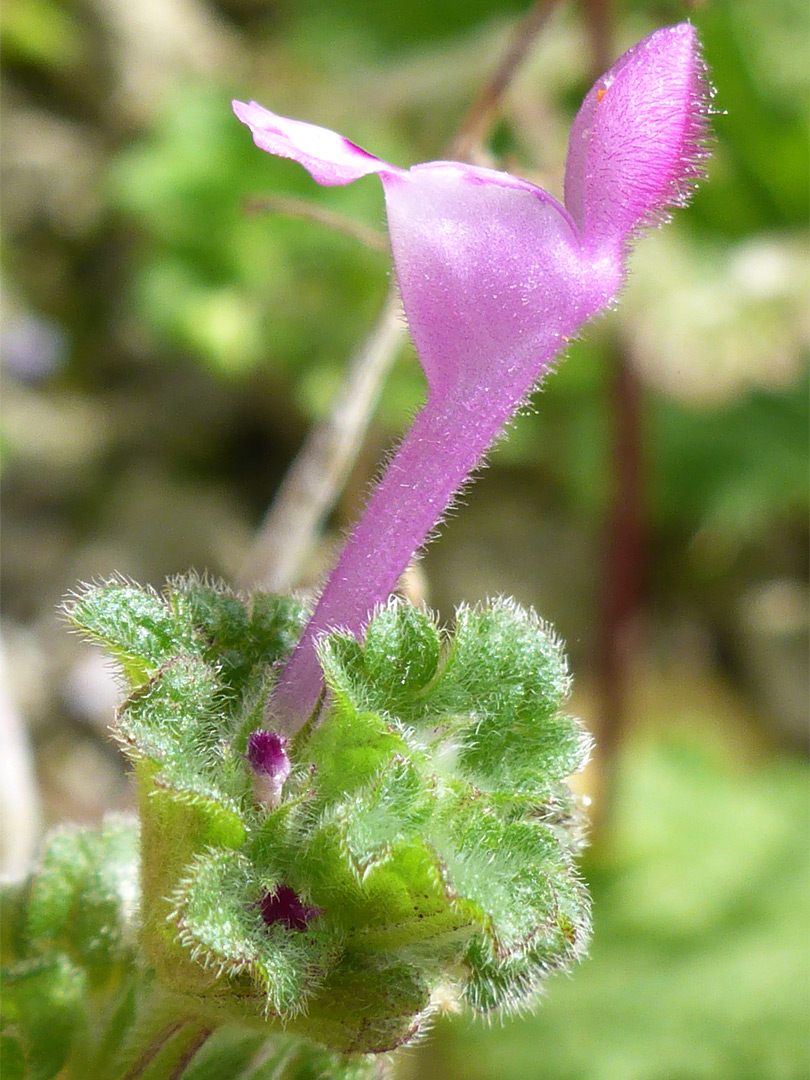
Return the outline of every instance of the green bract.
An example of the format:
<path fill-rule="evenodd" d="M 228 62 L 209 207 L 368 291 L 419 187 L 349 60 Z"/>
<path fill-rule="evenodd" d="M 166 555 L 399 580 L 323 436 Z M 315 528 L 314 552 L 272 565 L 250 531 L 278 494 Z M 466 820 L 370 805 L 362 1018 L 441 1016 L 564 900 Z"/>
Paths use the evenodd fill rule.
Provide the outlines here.
<path fill-rule="evenodd" d="M 568 692 L 568 676 L 560 644 L 536 616 L 505 600 L 459 611 L 454 635 L 443 639 L 429 614 L 393 601 L 372 618 L 364 643 L 336 633 L 321 640 L 320 657 L 330 695 L 319 722 L 300 731 L 287 750 L 293 765 L 277 807 L 258 801 L 245 751 L 252 731 L 274 728 L 265 706 L 280 660 L 288 656 L 302 627 L 305 612 L 295 600 L 258 594 L 245 601 L 226 590 L 194 579 L 171 583 L 163 598 L 119 581 L 91 588 L 70 605 L 70 617 L 83 632 L 104 643 L 122 666 L 131 688 L 117 719 L 117 733 L 137 773 L 141 820 L 141 943 L 162 984 L 213 1026 L 234 1019 L 306 1036 L 335 1052 L 381 1052 L 406 1043 L 423 1026 L 440 991 L 457 993 L 476 1012 L 513 1009 L 534 996 L 544 976 L 576 959 L 587 943 L 588 899 L 572 865 L 581 841 L 576 802 L 564 781 L 585 762 L 589 742 L 576 721 L 559 712 Z M 281 887 L 302 902 L 308 915 L 298 925 L 265 916 L 262 901 Z"/>

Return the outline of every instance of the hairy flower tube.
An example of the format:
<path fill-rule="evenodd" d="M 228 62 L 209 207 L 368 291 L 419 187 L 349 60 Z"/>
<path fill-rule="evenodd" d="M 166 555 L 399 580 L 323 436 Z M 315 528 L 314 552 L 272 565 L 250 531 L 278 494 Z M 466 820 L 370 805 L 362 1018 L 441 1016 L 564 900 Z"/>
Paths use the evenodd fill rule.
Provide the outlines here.
<path fill-rule="evenodd" d="M 427 381 L 426 402 L 386 470 L 329 579 L 300 642 L 278 681 L 272 704 L 281 727 L 290 735 L 312 714 L 324 685 L 316 644 L 325 632 L 339 628 L 360 637 L 372 611 L 391 594 L 412 556 L 435 529 L 452 500 L 512 416 L 583 324 L 614 301 L 623 283 L 628 246 L 641 228 L 662 220 L 668 208 L 684 203 L 700 173 L 705 150 L 709 96 L 695 28 L 686 23 L 656 31 L 622 56 L 591 88 L 572 125 L 566 164 L 565 207 L 539 187 L 508 174 L 455 162 L 430 162 L 404 170 L 381 161 L 334 132 L 275 115 L 255 103 L 234 102 L 235 115 L 250 128 L 256 145 L 272 154 L 297 160 L 321 185 L 341 185 L 375 172 L 383 183 L 395 270 L 408 323 Z"/>

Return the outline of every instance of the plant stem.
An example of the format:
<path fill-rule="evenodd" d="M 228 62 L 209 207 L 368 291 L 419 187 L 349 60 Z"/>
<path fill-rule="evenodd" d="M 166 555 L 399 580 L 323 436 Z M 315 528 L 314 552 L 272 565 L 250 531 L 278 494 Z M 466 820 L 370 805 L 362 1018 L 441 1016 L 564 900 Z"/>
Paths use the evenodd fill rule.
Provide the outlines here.
<path fill-rule="evenodd" d="M 637 646 L 636 632 L 646 567 L 646 541 L 644 495 L 644 450 L 642 389 L 637 375 L 620 343 L 609 341 L 605 360 L 609 368 L 609 395 L 611 430 L 612 504 L 608 507 L 604 529 L 605 537 L 597 668 L 600 713 L 599 745 L 603 771 L 601 790 L 594 817 L 594 828 L 601 828 L 609 818 L 613 773 L 626 719 L 629 673 Z M 612 0 L 584 0 L 591 50 L 592 76 L 596 78 L 609 67 L 613 57 Z"/>
<path fill-rule="evenodd" d="M 34 856 L 41 829 L 41 809 L 30 740 L 24 718 L 15 701 L 4 650 L 0 643 L 0 804 L 4 825 L 2 837 L 2 871 L 10 880 L 28 874 Z"/>
<path fill-rule="evenodd" d="M 627 704 L 628 676 L 637 647 L 636 633 L 646 568 L 646 538 L 644 504 L 644 464 L 641 385 L 623 350 L 614 346 L 609 352 L 611 417 L 613 421 L 612 465 L 614 478 L 613 498 L 605 528 L 605 547 L 598 671 L 600 706 L 599 744 L 604 773 L 597 820 L 600 826 L 609 817 L 613 770 L 624 727 Z"/>
<path fill-rule="evenodd" d="M 122 1080 L 135 1080 L 143 1075 L 146 1070 L 175 1034 L 189 1022 L 189 1018 L 181 1018 L 165 1026 L 145 1049 L 124 1076 Z"/>
<path fill-rule="evenodd" d="M 358 241 L 370 249 L 382 252 L 390 252 L 390 247 L 387 236 L 384 232 L 330 210 L 313 201 L 296 197 L 271 194 L 248 199 L 243 205 L 245 212 L 251 214 L 266 212 L 276 213 L 313 222 L 332 229 Z"/>
<path fill-rule="evenodd" d="M 268 1080 L 283 1080 L 284 1073 L 287 1067 L 300 1050 L 300 1044 L 293 1041 L 286 1051 L 283 1052 L 276 1064 L 271 1075 L 268 1078 Z"/>
<path fill-rule="evenodd" d="M 584 0 L 587 28 L 590 38 L 591 60 L 591 73 L 594 80 L 608 69 L 613 59 L 612 50 L 612 27 L 613 17 L 611 0 Z"/>

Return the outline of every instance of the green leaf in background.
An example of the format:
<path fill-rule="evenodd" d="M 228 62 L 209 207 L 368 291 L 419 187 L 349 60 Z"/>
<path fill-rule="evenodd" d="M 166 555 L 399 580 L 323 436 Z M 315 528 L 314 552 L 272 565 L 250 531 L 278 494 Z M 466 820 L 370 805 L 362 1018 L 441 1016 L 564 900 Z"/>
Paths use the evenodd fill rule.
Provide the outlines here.
<path fill-rule="evenodd" d="M 0 38 L 4 50 L 16 59 L 47 68 L 70 69 L 79 63 L 86 55 L 87 44 L 79 21 L 69 5 L 53 0 L 11 0 L 4 6 L 0 28 Z"/>
<path fill-rule="evenodd" d="M 14 950 L 4 956 L 2 1009 L 3 1025 L 9 1041 L 3 1046 L 3 1071 L 13 1075 L 22 1057 L 25 1076 L 33 1080 L 50 1080 L 78 1056 L 86 1068 L 102 1070 L 127 1030 L 125 1016 L 130 986 L 136 977 L 136 916 L 139 900 L 137 824 L 130 819 L 110 818 L 99 829 L 61 827 L 49 838 L 40 865 L 22 891 L 3 885 L 5 901 L 4 921 L 14 920 Z"/>
<path fill-rule="evenodd" d="M 30 954 L 46 956 L 61 951 L 87 973 L 92 985 L 106 980 L 117 965 L 132 963 L 135 945 L 133 922 L 139 902 L 139 884 L 137 874 L 138 843 L 137 832 L 131 820 L 110 818 L 101 829 L 93 830 L 65 827 L 52 834 L 28 898 L 25 936 Z"/>
<path fill-rule="evenodd" d="M 87 981 L 84 973 L 63 954 L 57 954 L 46 959 L 22 961 L 4 974 L 3 1024 L 18 1032 L 12 1053 L 18 1059 L 21 1054 L 26 1062 L 26 1073 L 33 1080 L 50 1080 L 58 1074 L 67 1060 L 75 1041 L 87 1021 L 86 1012 Z"/>

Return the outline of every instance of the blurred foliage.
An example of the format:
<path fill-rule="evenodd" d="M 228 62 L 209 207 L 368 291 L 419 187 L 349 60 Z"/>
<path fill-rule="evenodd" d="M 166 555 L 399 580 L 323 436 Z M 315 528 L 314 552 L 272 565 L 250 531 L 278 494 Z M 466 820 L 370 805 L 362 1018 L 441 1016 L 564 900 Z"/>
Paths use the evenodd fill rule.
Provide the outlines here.
<path fill-rule="evenodd" d="M 639 244 L 623 304 L 585 333 L 494 454 L 491 467 L 423 561 L 433 605 L 448 616 L 454 604 L 503 590 L 538 608 L 569 641 L 577 684 L 586 686 L 597 639 L 605 514 L 614 495 L 612 359 L 623 354 L 641 384 L 647 561 L 642 652 L 665 702 L 662 731 L 681 723 L 670 700 L 691 673 L 705 679 L 704 705 L 688 739 L 628 736 L 614 787 L 617 815 L 611 840 L 596 838 L 592 869 L 596 924 L 593 958 L 569 983 L 557 981 L 536 1020 L 491 1031 L 445 1030 L 413 1064 L 428 1077 L 532 1077 L 539 1056 L 545 1077 L 799 1080 L 807 1075 L 802 1015 L 806 1002 L 803 800 L 807 710 L 808 438 L 807 99 L 807 8 L 803 0 L 625 0 L 612 5 L 613 55 L 657 26 L 691 17 L 700 31 L 717 96 L 716 139 L 708 180 L 672 225 Z M 47 818 L 92 817 L 131 798 L 104 731 L 115 695 L 108 678 L 54 620 L 55 605 L 79 581 L 121 573 L 155 583 L 190 566 L 228 577 L 238 568 L 267 503 L 310 423 L 326 411 L 352 349 L 371 327 L 387 287 L 388 259 L 321 225 L 245 208 L 266 193 L 290 193 L 382 230 L 383 198 L 374 177 L 342 189 L 319 189 L 297 166 L 259 153 L 229 111 L 229 97 L 255 98 L 276 111 L 334 127 L 381 156 L 403 165 L 440 156 L 526 4 L 510 0 L 391 1 L 330 0 L 5 0 L 0 18 L 3 77 L 3 407 L 0 442 L 4 472 L 3 635 L 13 697 L 33 725 Z M 591 78 L 587 4 L 561 3 L 507 96 L 485 152 L 560 194 L 567 127 Z M 332 524 L 351 519 L 382 451 L 421 400 L 423 384 L 412 350 L 404 350 L 388 379 L 370 437 Z M 740 725 L 760 756 L 746 767 L 733 757 L 736 736 L 716 742 L 716 688 L 744 697 Z"/>

